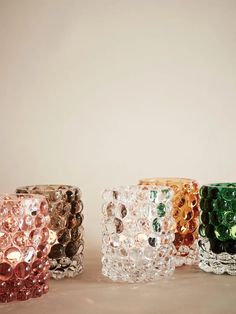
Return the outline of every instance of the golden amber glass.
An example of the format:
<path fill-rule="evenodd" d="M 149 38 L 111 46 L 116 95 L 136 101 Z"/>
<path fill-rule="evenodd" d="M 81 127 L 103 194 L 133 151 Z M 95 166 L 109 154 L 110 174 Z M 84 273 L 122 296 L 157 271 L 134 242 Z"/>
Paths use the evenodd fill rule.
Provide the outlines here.
<path fill-rule="evenodd" d="M 176 266 L 180 266 L 184 264 L 192 265 L 198 263 L 198 248 L 197 244 L 198 234 L 199 202 L 199 188 L 198 184 L 195 180 L 184 178 L 153 178 L 149 179 L 143 179 L 139 181 L 139 185 L 149 185 L 166 186 L 171 187 L 174 192 L 173 199 L 172 198 L 173 206 L 172 215 L 175 221 L 175 238 L 174 243 L 177 251 L 176 258 Z"/>

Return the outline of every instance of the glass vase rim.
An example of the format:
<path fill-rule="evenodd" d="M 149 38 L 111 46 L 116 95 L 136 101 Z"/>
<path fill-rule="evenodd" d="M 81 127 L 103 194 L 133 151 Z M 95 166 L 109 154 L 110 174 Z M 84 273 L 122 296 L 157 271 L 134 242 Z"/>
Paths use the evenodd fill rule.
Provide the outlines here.
<path fill-rule="evenodd" d="M 154 185 L 148 184 L 150 185 L 144 184 L 132 184 L 128 185 L 123 185 L 112 187 L 108 187 L 102 190 L 102 192 L 109 191 L 113 192 L 114 191 L 120 192 L 118 191 L 123 190 L 129 189 L 127 190 L 134 189 L 142 189 L 140 188 L 147 189 L 156 189 L 154 188 L 163 189 L 167 189 L 171 191 L 172 191 L 172 188 L 169 186 L 162 184 L 164 185 L 158 185 L 152 184 Z"/>
<path fill-rule="evenodd" d="M 164 181 L 168 182 L 169 181 L 175 183 L 187 183 L 198 182 L 195 180 L 190 178 L 182 177 L 154 177 L 150 178 L 144 178 L 139 180 L 139 185 L 144 185 L 148 183 L 149 184 L 153 183 L 153 185 L 157 184 L 158 181 Z M 160 182 L 163 183 L 164 185 L 164 182 Z"/>
<path fill-rule="evenodd" d="M 202 188 L 204 187 L 211 188 L 221 188 L 232 189 L 236 189 L 236 182 L 218 182 L 216 183 L 210 183 L 204 184 L 203 183 Z"/>
<path fill-rule="evenodd" d="M 37 200 L 44 201 L 46 200 L 45 196 L 41 194 L 25 193 L 0 193 L 0 199 L 1 201 L 6 199 L 6 201 L 8 197 L 10 199 L 8 200 L 14 201 L 19 200 L 21 197 L 24 200 L 30 199 L 30 200 L 34 199 Z"/>
<path fill-rule="evenodd" d="M 20 190 L 24 190 L 29 191 L 29 194 L 35 194 L 31 192 L 33 191 L 37 191 L 45 193 L 50 192 L 54 192 L 58 190 L 76 190 L 80 191 L 80 188 L 74 185 L 64 184 L 36 184 L 34 185 L 26 185 L 20 186 L 16 188 L 16 191 Z M 21 193 L 20 191 L 19 193 Z M 25 194 L 27 194 L 26 192 Z M 40 193 L 39 195 L 41 195 Z"/>

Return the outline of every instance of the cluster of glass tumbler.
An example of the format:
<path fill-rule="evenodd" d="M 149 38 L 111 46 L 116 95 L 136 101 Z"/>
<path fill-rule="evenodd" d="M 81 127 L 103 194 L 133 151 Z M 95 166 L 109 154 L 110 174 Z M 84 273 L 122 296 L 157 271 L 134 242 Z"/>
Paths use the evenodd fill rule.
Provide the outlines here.
<path fill-rule="evenodd" d="M 201 200 L 199 194 L 199 187 L 196 181 L 188 179 L 176 178 L 155 178 L 140 180 L 138 185 L 123 187 L 117 189 L 105 190 L 103 197 L 104 202 L 103 206 L 102 269 L 103 274 L 113 280 L 120 281 L 136 282 L 153 280 L 158 277 L 171 275 L 176 267 L 183 265 L 198 265 L 202 270 L 219 274 L 227 273 L 231 275 L 236 275 L 236 184 L 230 184 L 222 183 L 203 186 L 200 190 Z"/>
<path fill-rule="evenodd" d="M 140 282 L 154 280 L 161 276 L 168 276 L 172 274 L 177 266 L 185 265 L 198 265 L 204 271 L 219 274 L 227 273 L 231 275 L 236 275 L 236 183 L 224 183 L 204 185 L 200 190 L 196 181 L 188 179 L 172 178 L 141 179 L 138 185 L 105 190 L 103 194 L 102 220 L 102 271 L 104 275 L 115 281 Z M 48 292 L 48 281 L 49 277 L 60 279 L 64 277 L 73 277 L 82 272 L 84 243 L 83 236 L 83 207 L 80 188 L 66 185 L 39 185 L 17 188 L 15 194 L 4 195 L 0 196 L 0 302 L 7 302 L 38 297 Z"/>

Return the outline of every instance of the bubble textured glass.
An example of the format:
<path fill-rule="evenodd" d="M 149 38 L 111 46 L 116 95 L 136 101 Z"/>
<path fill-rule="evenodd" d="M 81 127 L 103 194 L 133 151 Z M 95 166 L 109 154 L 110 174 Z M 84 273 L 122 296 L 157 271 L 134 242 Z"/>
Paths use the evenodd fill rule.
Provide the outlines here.
<path fill-rule="evenodd" d="M 82 223 L 84 218 L 82 213 L 83 209 L 83 204 L 81 200 L 81 192 L 79 188 L 66 185 L 39 185 L 35 186 L 29 186 L 18 188 L 16 192 L 33 193 L 45 195 L 49 205 L 49 212 L 51 219 L 49 227 L 49 242 L 51 246 L 51 250 L 49 254 L 50 268 L 51 276 L 56 279 L 60 279 L 64 277 L 73 277 L 79 274 L 83 269 L 83 249 L 84 251 L 83 228 Z"/>
<path fill-rule="evenodd" d="M 49 267 L 49 263 L 47 255 L 50 250 L 50 246 L 48 242 L 49 235 L 48 224 L 50 219 L 48 213 L 48 205 L 44 196 L 34 195 L 22 195 L 1 195 L 0 198 L 0 302 L 9 302 L 15 300 L 24 300 L 41 296 L 43 294 L 48 292 Z"/>
<path fill-rule="evenodd" d="M 198 183 L 194 180 L 182 178 L 154 178 L 152 179 L 146 179 L 140 180 L 139 184 L 146 185 L 155 185 L 159 186 L 164 185 L 171 187 L 174 192 L 173 199 L 173 205 L 172 216 L 175 222 L 175 238 L 174 243 L 177 250 L 176 261 L 176 266 L 181 266 L 185 264 L 190 265 L 198 264 L 199 258 L 197 240 L 198 242 L 199 199 L 199 190 Z"/>
<path fill-rule="evenodd" d="M 172 192 L 170 188 L 166 187 L 153 187 L 132 186 L 128 187 L 122 187 L 117 189 L 105 190 L 103 194 L 104 203 L 102 209 L 103 214 L 102 233 L 102 271 L 104 275 L 115 281 L 141 282 L 154 280 L 161 276 L 167 276 L 172 274 L 175 268 L 174 256 L 175 250 L 173 243 L 174 236 L 173 223 L 171 216 L 172 204 L 171 205 Z"/>
<path fill-rule="evenodd" d="M 200 238 L 199 242 L 200 252 L 200 263 L 199 265 L 202 270 L 219 274 L 227 273 L 231 275 L 236 275 L 236 183 L 220 183 L 216 184 L 211 184 L 202 186 L 200 191 L 201 197 L 200 205 L 201 207 L 201 223 L 199 229 Z"/>

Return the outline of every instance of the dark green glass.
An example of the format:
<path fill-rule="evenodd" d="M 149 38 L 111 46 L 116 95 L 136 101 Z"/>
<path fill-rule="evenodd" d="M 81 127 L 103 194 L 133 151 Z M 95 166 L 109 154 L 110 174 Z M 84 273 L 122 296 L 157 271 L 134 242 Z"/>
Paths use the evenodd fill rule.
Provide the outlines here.
<path fill-rule="evenodd" d="M 160 203 L 157 208 L 157 213 L 159 217 L 161 217 L 165 216 L 166 210 L 165 204 L 161 203 Z"/>
<path fill-rule="evenodd" d="M 221 221 L 220 217 L 220 213 L 219 213 L 215 210 L 211 212 L 210 215 L 210 223 L 214 225 L 215 226 L 219 225 L 220 223 L 220 219 Z"/>
<path fill-rule="evenodd" d="M 206 185 L 201 187 L 200 192 L 201 198 L 200 202 L 201 210 L 201 223 L 199 230 L 200 235 L 204 238 L 208 238 L 210 242 L 210 246 L 213 253 L 217 253 L 226 252 L 230 254 L 236 254 L 236 183 L 218 183 L 216 184 L 212 184 Z"/>
<path fill-rule="evenodd" d="M 201 224 L 199 227 L 199 234 L 203 237 L 207 236 L 206 235 L 205 230 L 205 225 Z"/>
<path fill-rule="evenodd" d="M 153 228 L 155 232 L 160 232 L 161 230 L 161 226 L 159 221 L 158 218 L 155 218 L 153 221 L 152 226 L 153 224 Z"/>

